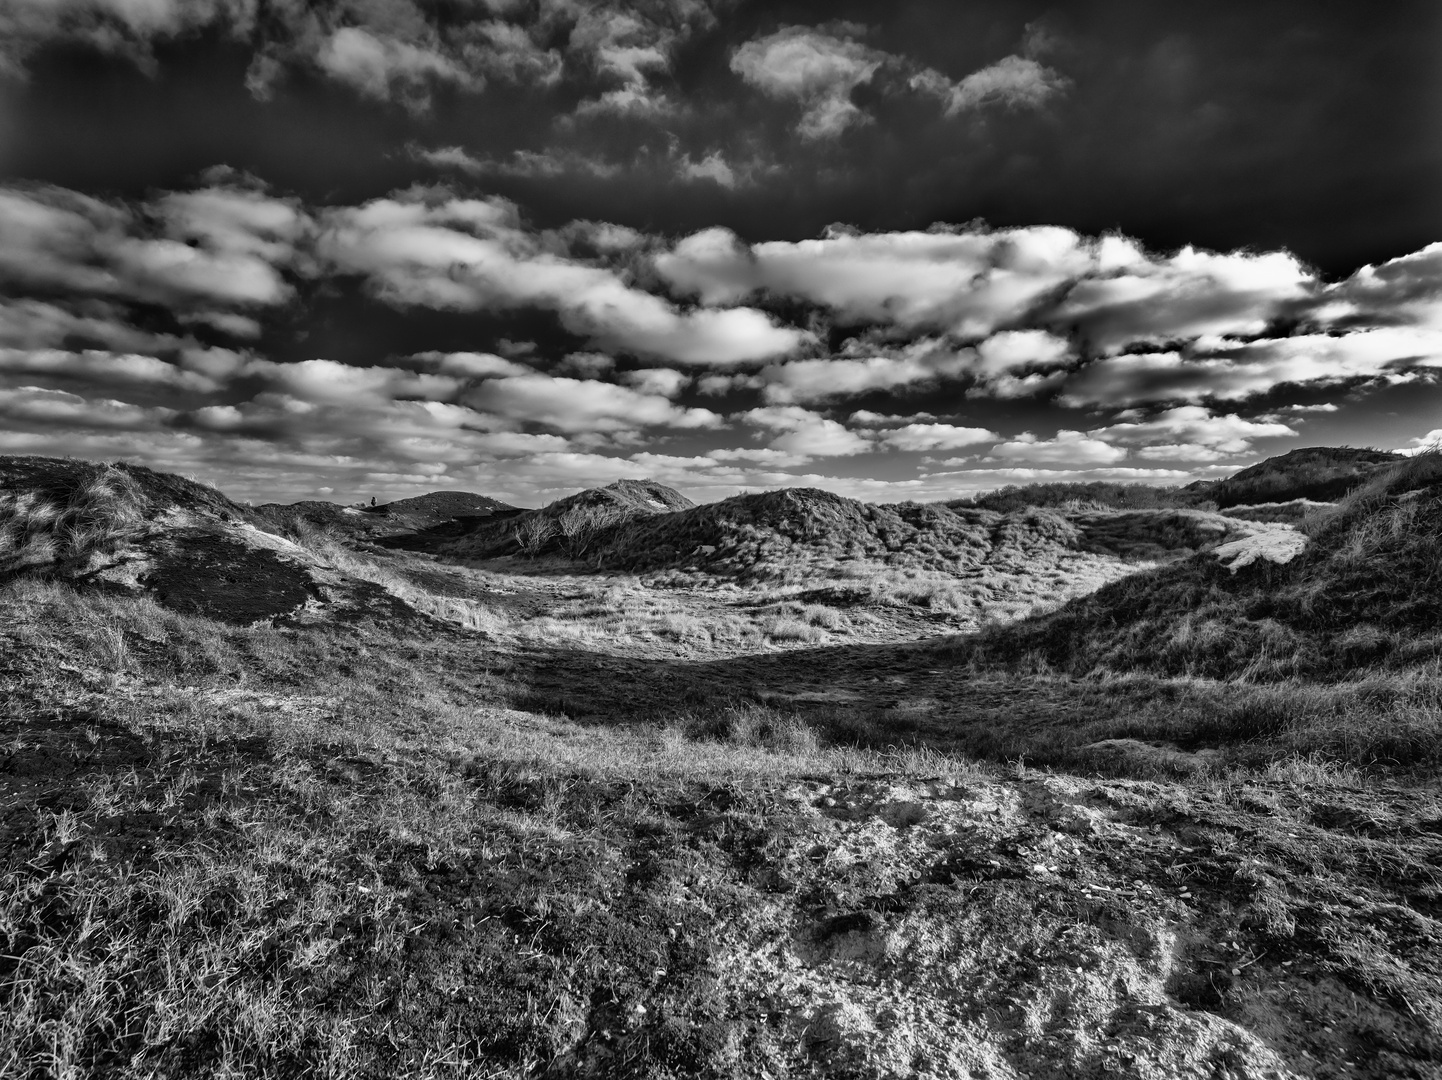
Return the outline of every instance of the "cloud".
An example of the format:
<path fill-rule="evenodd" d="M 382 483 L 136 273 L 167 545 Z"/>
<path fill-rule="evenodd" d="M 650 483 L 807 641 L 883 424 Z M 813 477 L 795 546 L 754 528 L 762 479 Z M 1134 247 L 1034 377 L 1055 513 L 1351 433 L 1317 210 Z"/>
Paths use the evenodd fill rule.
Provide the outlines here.
<path fill-rule="evenodd" d="M 1424 435 L 1410 439 L 1408 448 L 1400 449 L 1400 453 L 1411 455 L 1442 448 L 1442 428 L 1436 428 L 1429 431 Z"/>
<path fill-rule="evenodd" d="M 1009 441 L 998 443 L 983 460 L 1015 462 L 1029 465 L 1048 464 L 1077 466 L 1086 465 L 1109 465 L 1126 458 L 1127 450 L 1083 432 L 1072 430 L 1059 430 L 1052 438 L 1044 440 L 1032 433 L 1026 432 Z"/>
<path fill-rule="evenodd" d="M 772 448 L 752 447 L 726 447 L 708 451 L 705 456 L 712 461 L 721 462 L 748 462 L 773 468 L 787 468 L 803 465 L 812 460 L 809 456 Z"/>
<path fill-rule="evenodd" d="M 840 396 L 851 396 L 874 391 L 890 391 L 930 383 L 965 371 L 972 359 L 969 352 L 957 352 L 928 341 L 921 341 L 896 356 L 877 356 L 862 358 L 827 358 L 802 360 L 766 367 L 760 374 L 766 400 L 773 403 L 812 402 Z"/>
<path fill-rule="evenodd" d="M 411 359 L 419 362 L 441 374 L 473 379 L 478 379 L 499 376 L 528 374 L 532 370 L 524 365 L 487 353 L 463 352 L 446 353 L 431 351 L 415 354 Z"/>
<path fill-rule="evenodd" d="M 489 20 L 466 25 L 458 36 L 461 53 L 470 60 L 478 73 L 519 85 L 549 87 L 557 83 L 561 78 L 565 62 L 558 48 L 542 48 L 524 26 L 500 20 Z"/>
<path fill-rule="evenodd" d="M 628 372 L 620 377 L 624 384 L 645 394 L 673 399 L 692 382 L 691 376 L 672 369 L 652 368 Z"/>
<path fill-rule="evenodd" d="M 153 356 L 97 350 L 68 351 L 59 349 L 0 349 L 0 378 L 23 375 L 32 378 L 38 376 L 81 383 L 88 387 L 143 386 L 198 392 L 214 392 L 221 385 L 211 376 L 166 362 Z"/>
<path fill-rule="evenodd" d="M 1120 267 L 1077 281 L 1047 318 L 1054 324 L 1067 327 L 1096 351 L 1109 352 L 1137 341 L 1161 342 L 1204 335 L 1253 335 L 1262 333 L 1272 319 L 1316 286 L 1315 277 L 1287 252 L 1214 254 L 1187 246 L 1168 258 L 1140 256 Z"/>
<path fill-rule="evenodd" d="M 493 176 L 517 178 L 553 178 L 565 176 L 587 176 L 599 179 L 612 179 L 624 172 L 621 164 L 571 149 L 555 148 L 537 151 L 522 149 L 513 150 L 506 158 L 477 157 L 457 146 L 426 150 L 412 147 L 412 156 L 431 165 L 455 169 L 471 176 Z"/>
<path fill-rule="evenodd" d="M 1029 57 L 1010 55 L 955 82 L 930 68 L 910 77 L 911 88 L 942 101 L 945 115 L 953 116 L 990 105 L 1017 109 L 1042 107 L 1052 98 L 1064 92 L 1071 81 Z"/>
<path fill-rule="evenodd" d="M 878 437 L 878 444 L 893 449 L 914 452 L 952 450 L 981 443 L 995 441 L 1001 438 L 997 433 L 984 428 L 962 427 L 941 423 L 910 423 L 898 428 L 886 431 Z"/>
<path fill-rule="evenodd" d="M 322 359 L 285 363 L 254 359 L 245 364 L 238 374 L 256 379 L 298 401 L 333 404 L 357 404 L 369 401 L 388 401 L 399 398 L 442 400 L 457 394 L 463 385 L 460 379 L 444 375 L 412 372 L 384 366 L 357 367 Z"/>
<path fill-rule="evenodd" d="M 689 180 L 710 180 L 724 188 L 735 189 L 740 182 L 736 171 L 720 151 L 714 151 L 699 161 L 694 160 L 687 155 L 677 161 L 677 172 L 681 178 Z"/>
<path fill-rule="evenodd" d="M 466 394 L 466 404 L 512 421 L 541 423 L 567 433 L 625 431 L 643 427 L 704 428 L 719 426 L 721 419 L 709 410 L 679 407 L 664 395 L 599 381 L 531 374 L 488 380 Z"/>
<path fill-rule="evenodd" d="M 796 130 L 806 139 L 835 138 L 851 125 L 866 122 L 869 118 L 851 102 L 850 95 L 857 87 L 869 81 L 888 55 L 850 39 L 833 35 L 814 28 L 790 26 L 740 46 L 731 57 L 730 66 L 744 81 L 771 97 L 799 102 L 805 108 Z"/>
<path fill-rule="evenodd" d="M 589 110 L 650 108 L 661 99 L 651 82 L 670 71 L 672 54 L 686 41 L 716 24 L 710 3 L 687 1 L 652 3 L 606 0 L 584 4 L 555 0 L 534 4 L 434 4 L 414 0 L 352 1 L 341 3 L 264 2 L 260 0 L 11 0 L 0 8 L 0 74 L 23 76 L 29 55 L 50 41 L 82 42 L 129 58 L 148 71 L 154 71 L 153 45 L 204 31 L 222 34 L 253 51 L 245 85 L 256 97 L 267 101 L 290 70 L 300 68 L 319 73 L 374 101 L 396 101 L 417 112 L 427 108 L 437 85 L 479 92 L 491 78 L 544 92 L 565 79 L 594 95 L 582 102 Z"/>
<path fill-rule="evenodd" d="M 977 362 L 974 369 L 984 377 L 992 377 L 1036 369 L 1045 369 L 1067 362 L 1072 347 L 1067 340 L 1041 330 L 1017 330 L 999 332 L 976 345 Z"/>
<path fill-rule="evenodd" d="M 27 386 L 9 390 L 0 388 L 0 416 L 11 422 L 35 424 L 62 430 L 87 428 L 134 430 L 152 430 L 160 426 L 173 415 L 173 411 L 165 408 L 144 408 L 116 400 L 88 398 L 64 391 Z"/>
<path fill-rule="evenodd" d="M 360 27 L 346 26 L 338 29 L 328 36 L 316 54 L 316 62 L 324 72 L 369 97 L 386 101 L 397 95 L 417 110 L 429 107 L 429 86 L 433 80 L 452 82 L 462 86 L 475 84 L 474 77 L 440 53 L 430 48 L 374 34 Z"/>
<path fill-rule="evenodd" d="M 33 349 L 96 346 L 112 351 L 131 352 L 168 350 L 180 347 L 183 340 L 173 335 L 146 331 L 131 325 L 114 305 L 100 301 L 81 302 L 73 307 L 29 298 L 0 299 L 0 346 Z"/>
<path fill-rule="evenodd" d="M 770 406 L 748 410 L 739 417 L 749 424 L 779 433 L 768 444 L 771 449 L 802 457 L 826 457 L 854 455 L 871 449 L 871 444 L 865 437 L 849 430 L 840 423 L 798 406 Z"/>
<path fill-rule="evenodd" d="M 318 251 L 337 271 L 365 276 L 379 296 L 393 304 L 469 310 L 533 307 L 556 311 L 565 327 L 606 347 L 686 364 L 723 366 L 784 355 L 810 338 L 805 332 L 775 324 L 765 313 L 749 308 L 679 310 L 667 301 L 627 285 L 612 270 L 571 260 L 548 252 L 520 224 L 514 206 L 501 200 L 429 199 L 420 194 L 331 211 L 326 217 Z"/>
<path fill-rule="evenodd" d="M 0 190 L 0 234 L 7 238 L 0 248 L 0 280 L 24 287 L 64 289 L 73 293 L 106 295 L 144 302 L 183 305 L 197 303 L 248 306 L 275 306 L 293 295 L 281 271 L 294 258 L 296 242 L 306 224 L 294 205 L 258 193 L 215 189 L 162 197 L 139 211 L 54 187 Z M 153 226 L 165 235 L 150 237 Z"/>
<path fill-rule="evenodd" d="M 1018 229 L 854 234 L 834 232 L 820 239 L 795 242 L 775 241 L 746 246 L 728 230 L 713 227 L 685 238 L 653 260 L 658 273 L 673 288 L 709 304 L 735 302 L 760 291 L 821 305 L 845 323 L 874 323 L 914 330 L 939 330 L 965 337 L 984 337 L 1022 317 L 1054 291 L 1087 273 L 1095 264 L 1094 247 L 1070 230 L 1050 226 Z"/>
<path fill-rule="evenodd" d="M 255 10 L 254 0 L 8 0 L 0 9 L 0 75 L 23 77 L 29 55 L 49 41 L 84 42 L 104 51 L 125 56 L 147 70 L 153 67 L 152 43 L 172 39 L 212 24 L 228 24 L 234 34 L 247 34 L 253 25 Z"/>
<path fill-rule="evenodd" d="M 1108 353 L 1135 342 L 1163 343 L 1207 335 L 1257 335 L 1320 289 L 1314 275 L 1287 252 L 1217 254 L 1188 247 L 1168 256 L 1148 254 L 1133 242 L 1113 235 L 1090 240 L 1064 228 L 1038 227 L 859 234 L 833 230 L 818 240 L 745 244 L 726 228 L 710 228 L 683 238 L 653 260 L 658 274 L 679 294 L 697 296 L 704 304 L 733 303 L 762 292 L 823 306 L 845 324 L 867 323 L 982 338 L 1003 330 L 1031 334 L 1029 338 L 999 340 L 982 353 L 986 373 L 999 374 L 1020 367 L 1062 362 L 1064 338 L 1094 352 Z"/>
<path fill-rule="evenodd" d="M 877 426 L 898 425 L 913 423 L 928 422 L 936 420 L 936 416 L 930 413 L 922 412 L 907 415 L 891 414 L 883 414 L 868 410 L 857 410 L 850 415 L 849 420 L 853 425 Z"/>
<path fill-rule="evenodd" d="M 1313 334 L 1236 343 L 1218 340 L 1200 341 L 1191 351 L 1126 354 L 1097 361 L 1066 378 L 1062 403 L 1074 405 L 1122 405 L 1167 401 L 1241 400 L 1269 392 L 1286 383 L 1321 387 L 1365 378 L 1401 382 L 1413 377 L 1412 369 L 1442 367 L 1442 333 L 1403 327 L 1386 327 L 1336 336 Z"/>
<path fill-rule="evenodd" d="M 1150 420 L 1138 422 L 1123 422 L 1089 432 L 1089 436 L 1108 442 L 1130 444 L 1185 443 L 1229 454 L 1245 453 L 1251 449 L 1251 441 L 1260 438 L 1297 437 L 1297 432 L 1284 424 L 1269 420 L 1246 420 L 1234 414 L 1216 415 L 1201 406 L 1179 406 L 1163 411 Z M 1146 452 L 1155 457 L 1161 447 L 1153 446 Z"/>
<path fill-rule="evenodd" d="M 1418 251 L 1375 266 L 1365 266 L 1345 280 L 1328 288 L 1308 305 L 1310 317 L 1325 325 L 1415 326 L 1442 331 L 1442 242 L 1436 242 Z"/>

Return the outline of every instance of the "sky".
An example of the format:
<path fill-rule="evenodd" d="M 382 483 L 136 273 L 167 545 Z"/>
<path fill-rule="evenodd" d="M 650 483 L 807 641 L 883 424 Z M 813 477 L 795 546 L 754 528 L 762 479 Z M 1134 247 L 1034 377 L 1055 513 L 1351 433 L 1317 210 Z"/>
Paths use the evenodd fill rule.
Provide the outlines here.
<path fill-rule="evenodd" d="M 393 499 L 433 490 L 472 490 L 528 507 L 621 477 L 654 477 L 701 501 L 780 486 L 815 486 L 874 502 L 943 499 L 1017 483 L 1100 480 L 1184 485 L 1309 444 L 1414 450 L 1442 437 L 1442 2 L 1080 0 L 1054 5 L 1003 0 L 796 3 L 710 0 L 7 0 L 0 4 L 0 452 L 133 461 L 195 477 L 247 501 Z"/>

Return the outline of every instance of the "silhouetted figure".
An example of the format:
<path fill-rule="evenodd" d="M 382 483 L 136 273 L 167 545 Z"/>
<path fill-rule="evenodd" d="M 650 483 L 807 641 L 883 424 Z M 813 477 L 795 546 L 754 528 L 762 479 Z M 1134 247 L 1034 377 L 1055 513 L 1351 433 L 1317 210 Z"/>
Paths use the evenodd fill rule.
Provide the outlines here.
<path fill-rule="evenodd" d="M 372 496 L 370 502 L 370 506 L 374 507 L 376 504 L 376 497 Z"/>

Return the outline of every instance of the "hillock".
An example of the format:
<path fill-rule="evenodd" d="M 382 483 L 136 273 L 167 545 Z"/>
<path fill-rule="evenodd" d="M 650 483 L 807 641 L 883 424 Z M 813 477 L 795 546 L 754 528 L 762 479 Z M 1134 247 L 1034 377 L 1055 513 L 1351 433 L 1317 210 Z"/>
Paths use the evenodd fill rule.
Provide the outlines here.
<path fill-rule="evenodd" d="M 751 579 L 802 577 L 850 565 L 939 572 L 964 577 L 1002 570 L 1019 575 L 1044 572 L 1061 561 L 1092 555 L 1133 562 L 1167 558 L 1220 543 L 1251 531 L 1255 527 L 1196 510 L 1132 511 L 1086 510 L 1073 512 L 1029 506 L 1007 513 L 937 504 L 868 504 L 815 489 L 788 489 L 737 497 L 675 513 L 630 522 L 612 533 L 596 558 L 602 566 L 637 571 L 690 567 Z"/>
<path fill-rule="evenodd" d="M 1280 565 L 1263 559 L 1234 570 L 1207 554 L 1120 580 L 1055 612 L 1000 629 L 962 648 L 975 662 L 1038 661 L 1072 674 L 1137 671 L 1223 678 L 1345 678 L 1378 666 L 1395 669 L 1436 663 L 1442 651 L 1442 455 L 1427 454 L 1386 466 L 1334 507 L 1306 520 L 1302 527 L 1310 542 L 1299 555 Z"/>
<path fill-rule="evenodd" d="M 373 508 L 373 512 L 383 515 L 430 518 L 436 521 L 517 513 L 518 508 L 490 497 L 469 492 L 451 491 L 437 491 L 420 496 L 396 501 Z"/>
<path fill-rule="evenodd" d="M 393 610 L 386 593 L 310 550 L 268 530 L 274 526 L 267 515 L 234 502 L 215 489 L 186 478 L 123 462 L 110 464 L 36 457 L 0 457 L 0 584 L 23 576 L 67 583 L 78 588 L 149 597 L 172 610 L 241 625 L 292 617 L 308 608 L 355 611 L 376 606 Z"/>
<path fill-rule="evenodd" d="M 1344 447 L 1308 447 L 1267 459 L 1205 488 L 1201 493 L 1222 509 L 1247 504 L 1275 503 L 1301 499 L 1331 502 L 1363 484 L 1379 470 L 1403 460 L 1403 455 L 1385 451 Z"/>
<path fill-rule="evenodd" d="M 599 540 L 632 519 L 690 509 L 696 504 L 676 490 L 653 480 L 621 479 L 603 487 L 584 490 L 555 501 L 539 509 L 494 516 L 494 520 L 470 523 L 461 537 L 417 538 L 416 542 L 395 545 L 437 551 L 466 558 L 490 558 L 521 554 L 534 556 L 550 552 L 578 558 L 589 554 Z"/>
<path fill-rule="evenodd" d="M 257 515 L 271 527 L 287 536 L 298 537 L 313 529 L 354 538 L 373 540 L 402 537 L 431 530 L 455 535 L 477 519 L 514 516 L 521 510 L 495 499 L 474 493 L 441 491 L 376 506 L 350 507 L 326 501 L 312 500 L 286 504 L 264 504 L 256 508 Z"/>

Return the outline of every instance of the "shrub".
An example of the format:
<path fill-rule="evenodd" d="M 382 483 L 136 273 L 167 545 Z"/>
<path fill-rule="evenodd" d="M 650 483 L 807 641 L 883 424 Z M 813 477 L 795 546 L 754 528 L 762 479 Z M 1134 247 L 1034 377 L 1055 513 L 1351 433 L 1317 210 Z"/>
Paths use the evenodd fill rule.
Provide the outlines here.
<path fill-rule="evenodd" d="M 590 553 L 604 534 L 623 519 L 623 515 L 613 507 L 594 505 L 574 505 L 555 518 L 555 526 L 561 547 L 568 557 L 574 560 L 581 560 Z"/>
<path fill-rule="evenodd" d="M 532 514 L 524 517 L 512 532 L 518 550 L 525 557 L 534 559 L 539 556 L 549 542 L 555 537 L 557 530 L 556 522 L 551 518 L 541 514 Z"/>

